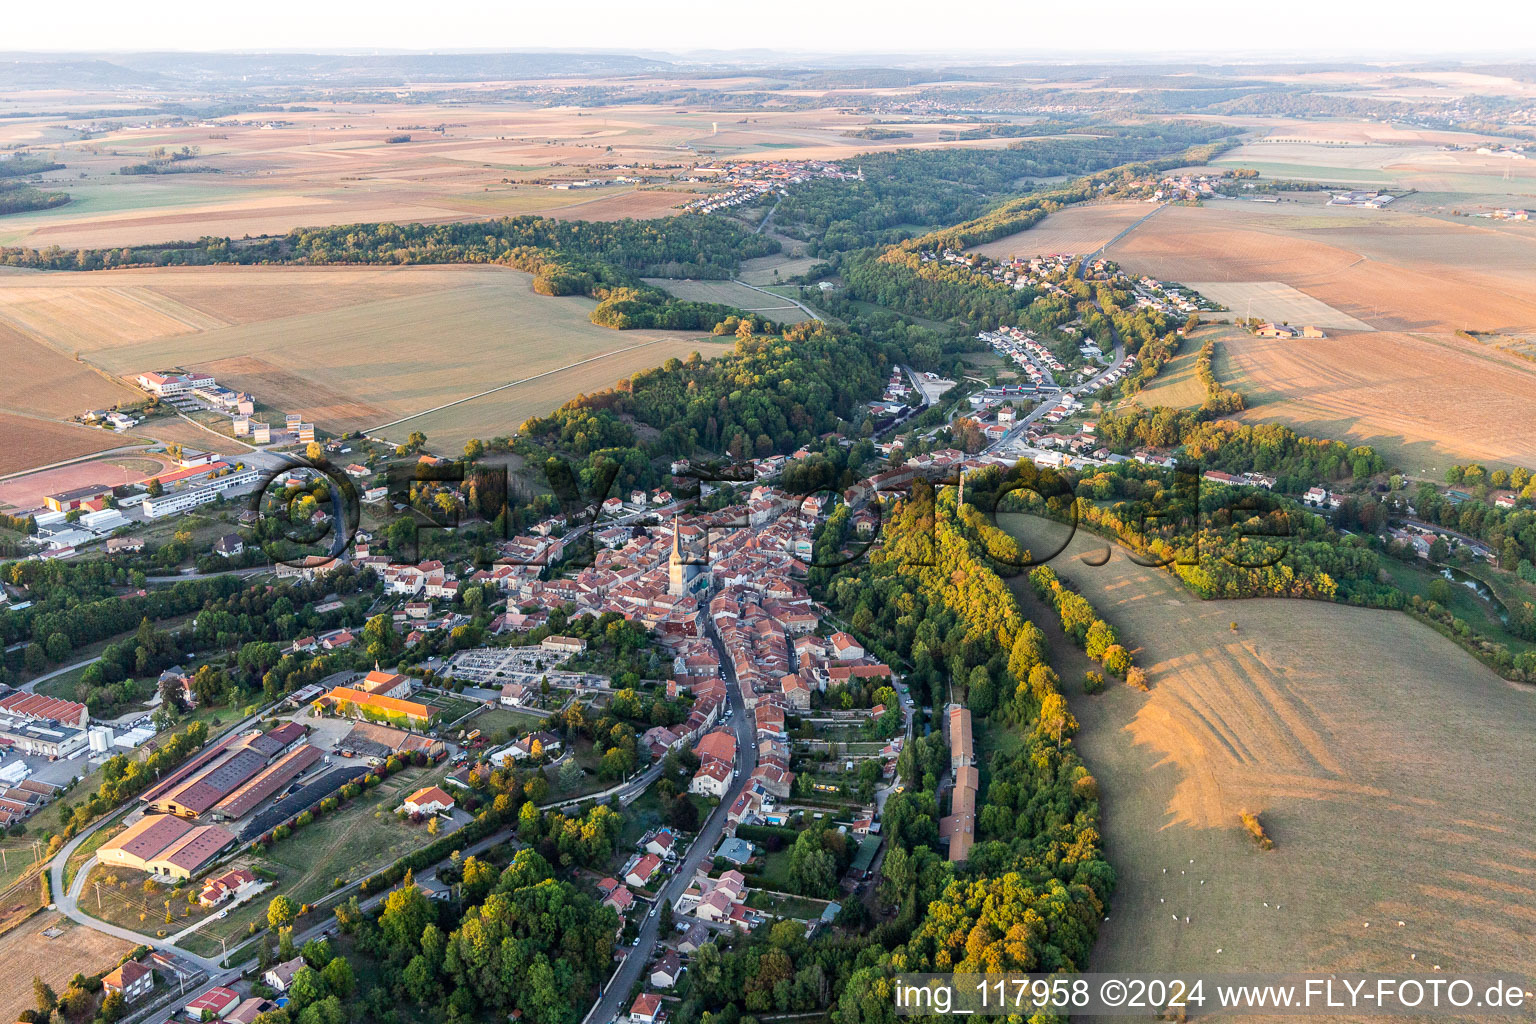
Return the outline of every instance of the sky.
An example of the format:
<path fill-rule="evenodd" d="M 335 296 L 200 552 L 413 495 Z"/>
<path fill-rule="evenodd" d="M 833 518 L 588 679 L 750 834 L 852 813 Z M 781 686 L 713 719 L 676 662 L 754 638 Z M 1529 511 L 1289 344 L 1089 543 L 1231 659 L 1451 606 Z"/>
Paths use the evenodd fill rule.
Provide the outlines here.
<path fill-rule="evenodd" d="M 1132 54 L 1158 58 L 1219 54 L 1236 58 L 1497 53 L 1530 56 L 1529 41 L 1536 36 L 1536 4 L 1526 0 L 1402 0 L 1392 4 L 1354 4 L 1328 0 L 1296 0 L 1258 5 L 1200 0 L 1172 5 L 1136 0 L 963 0 L 778 0 L 751 4 L 738 0 L 454 0 L 436 5 L 413 0 L 268 0 L 257 3 L 220 3 L 207 0 L 73 0 L 64 16 L 49 4 L 17 2 L 6 12 L 2 51 L 471 49 L 492 50 L 543 48 L 683 52 L 702 49 L 776 49 L 800 52 L 1007 53 L 1029 56 L 1057 53 L 1075 58 Z"/>

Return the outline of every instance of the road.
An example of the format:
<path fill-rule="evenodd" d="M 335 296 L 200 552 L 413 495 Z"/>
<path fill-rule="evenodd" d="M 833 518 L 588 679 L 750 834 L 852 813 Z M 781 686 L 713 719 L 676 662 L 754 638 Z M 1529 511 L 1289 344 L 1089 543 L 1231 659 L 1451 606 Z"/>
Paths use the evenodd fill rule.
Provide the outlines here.
<path fill-rule="evenodd" d="M 775 299 L 792 304 L 800 309 L 811 321 L 819 321 L 823 319 L 799 300 L 778 294 L 761 287 L 747 283 L 738 279 L 732 279 L 734 283 L 769 296 Z"/>
<path fill-rule="evenodd" d="M 1101 387 L 1105 378 L 1124 364 L 1127 355 L 1124 344 L 1117 331 L 1111 326 L 1115 341 L 1114 355 L 1110 364 L 1088 381 L 1064 390 L 1062 394 L 1078 395 L 1094 391 Z M 1012 429 L 996 442 L 985 449 L 984 454 L 994 453 L 1010 445 L 1031 424 L 1037 421 L 1055 408 L 1057 403 L 1051 400 L 1043 400 L 1039 405 L 1017 421 Z"/>
<path fill-rule="evenodd" d="M 726 675 L 729 706 L 732 710 L 737 748 L 734 780 L 728 792 L 706 821 L 676 869 L 659 891 L 655 906 L 675 902 L 722 838 L 729 809 L 744 789 L 757 761 L 755 726 L 747 711 L 731 662 L 710 620 L 708 627 Z M 659 910 L 642 919 L 637 943 L 629 952 L 585 1020 L 605 1024 L 627 1010 L 626 1000 L 642 971 L 652 958 L 659 939 L 660 919 Z"/>

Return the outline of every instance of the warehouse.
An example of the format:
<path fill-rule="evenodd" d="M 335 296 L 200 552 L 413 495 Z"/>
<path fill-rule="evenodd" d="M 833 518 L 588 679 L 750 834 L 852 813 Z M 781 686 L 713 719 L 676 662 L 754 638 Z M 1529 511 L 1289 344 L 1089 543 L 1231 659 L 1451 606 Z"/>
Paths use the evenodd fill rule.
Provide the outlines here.
<path fill-rule="evenodd" d="M 217 825 L 198 825 L 174 815 L 147 815 L 99 847 L 97 855 L 100 863 L 182 879 L 190 878 L 210 866 L 218 856 L 237 841 L 233 834 Z"/>

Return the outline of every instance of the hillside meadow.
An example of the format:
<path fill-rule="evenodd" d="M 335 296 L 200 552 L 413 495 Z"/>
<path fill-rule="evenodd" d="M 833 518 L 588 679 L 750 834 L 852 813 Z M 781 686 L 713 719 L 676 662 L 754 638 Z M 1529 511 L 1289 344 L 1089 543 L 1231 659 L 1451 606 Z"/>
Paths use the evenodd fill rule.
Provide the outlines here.
<path fill-rule="evenodd" d="M 1081 532 L 1052 563 L 1115 626 L 1149 676 L 1150 693 L 1113 683 L 1102 695 L 1085 696 L 1080 685 L 1086 662 L 1075 648 L 1057 660 L 1080 729 L 1076 741 L 1100 785 L 1107 849 L 1120 881 L 1091 962 L 1095 971 L 1350 971 L 1384 973 L 1526 970 L 1536 914 L 1536 857 L 1528 840 L 1536 826 L 1536 782 L 1530 772 L 1530 738 L 1536 728 L 1536 690 L 1507 683 L 1441 636 L 1402 614 L 1297 600 L 1197 601 L 1164 572 L 1134 564 L 1119 547 L 1098 567 L 1106 541 Z M 1042 550 L 1064 528 L 1028 517 L 1010 515 L 1002 526 Z M 1066 645 L 1021 575 L 1011 582 L 1027 612 L 1042 622 L 1059 653 Z M 1275 848 L 1261 851 L 1238 823 L 1242 812 L 1259 814 Z"/>

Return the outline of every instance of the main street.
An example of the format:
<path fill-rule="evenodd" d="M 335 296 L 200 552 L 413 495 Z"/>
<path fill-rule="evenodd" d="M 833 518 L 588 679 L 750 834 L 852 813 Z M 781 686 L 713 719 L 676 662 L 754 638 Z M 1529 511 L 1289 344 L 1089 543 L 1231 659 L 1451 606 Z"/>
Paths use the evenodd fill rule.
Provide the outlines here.
<path fill-rule="evenodd" d="M 660 907 L 662 903 L 674 903 L 718 844 L 723 834 L 729 810 L 744 789 L 757 761 L 755 725 L 748 713 L 733 666 L 712 623 L 708 622 L 709 633 L 720 657 L 727 683 L 728 705 L 732 710 L 736 743 L 735 775 L 731 787 L 706 820 L 688 850 L 657 894 L 653 910 L 641 921 L 637 943 L 630 949 L 585 1020 L 605 1024 L 627 1010 L 625 1003 L 641 972 L 652 958 L 660 938 Z"/>

